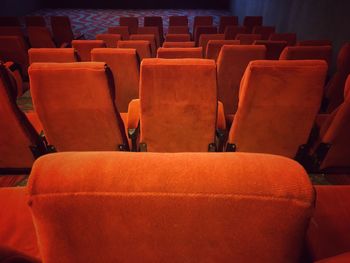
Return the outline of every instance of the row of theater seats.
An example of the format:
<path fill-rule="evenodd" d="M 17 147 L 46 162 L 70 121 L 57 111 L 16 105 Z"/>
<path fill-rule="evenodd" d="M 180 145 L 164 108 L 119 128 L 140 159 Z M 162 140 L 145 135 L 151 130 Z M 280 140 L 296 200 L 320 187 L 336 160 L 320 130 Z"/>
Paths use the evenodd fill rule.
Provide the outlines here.
<path fill-rule="evenodd" d="M 123 262 L 284 262 L 299 263 L 303 262 L 332 263 L 349 263 L 350 252 L 348 200 L 350 191 L 349 186 L 317 186 L 313 188 L 304 169 L 297 163 L 284 157 L 260 154 L 232 153 L 221 154 L 199 153 L 146 153 L 77 152 L 49 154 L 37 160 L 31 173 L 27 187 L 0 188 L 1 225 L 0 232 L 0 262 L 20 263 Z"/>

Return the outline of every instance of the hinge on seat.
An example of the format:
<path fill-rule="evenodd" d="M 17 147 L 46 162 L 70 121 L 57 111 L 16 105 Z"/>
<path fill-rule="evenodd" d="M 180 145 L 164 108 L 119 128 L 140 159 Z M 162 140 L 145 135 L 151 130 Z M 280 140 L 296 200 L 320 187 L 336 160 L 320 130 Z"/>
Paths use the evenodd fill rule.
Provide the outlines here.
<path fill-rule="evenodd" d="M 236 148 L 237 148 L 235 144 L 233 144 L 227 143 L 226 150 L 226 152 L 236 152 Z"/>

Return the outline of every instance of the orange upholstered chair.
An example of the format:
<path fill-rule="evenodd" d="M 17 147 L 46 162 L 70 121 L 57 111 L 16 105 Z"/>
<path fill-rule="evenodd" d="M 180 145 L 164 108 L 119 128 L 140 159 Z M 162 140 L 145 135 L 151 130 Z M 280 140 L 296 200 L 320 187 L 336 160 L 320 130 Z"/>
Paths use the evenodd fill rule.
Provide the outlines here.
<path fill-rule="evenodd" d="M 30 65 L 31 64 L 37 62 L 48 62 L 63 63 L 76 62 L 77 60 L 75 50 L 72 48 L 59 48 L 61 49 L 55 48 L 30 48 L 28 52 Z"/>
<path fill-rule="evenodd" d="M 287 47 L 287 42 L 285 41 L 281 41 L 263 40 L 258 40 L 253 43 L 256 45 L 264 45 L 266 48 L 266 59 L 271 60 L 278 60 L 281 54 L 285 47 Z"/>
<path fill-rule="evenodd" d="M 206 54 L 205 58 L 209 59 L 213 59 L 216 61 L 221 50 L 222 46 L 227 45 L 239 45 L 241 41 L 237 40 L 209 40 L 207 45 Z"/>
<path fill-rule="evenodd" d="M 211 16 L 195 16 L 194 19 L 193 24 L 193 28 L 192 33 L 195 34 L 196 28 L 196 27 L 201 26 L 212 26 L 213 24 L 213 17 Z"/>
<path fill-rule="evenodd" d="M 255 34 L 260 34 L 262 40 L 268 40 L 271 34 L 275 33 L 275 27 L 273 26 L 255 26 L 253 29 L 252 33 Z"/>
<path fill-rule="evenodd" d="M 314 194 L 312 186 L 306 173 L 301 166 L 292 160 L 283 157 L 257 154 L 167 153 L 63 153 L 47 155 L 36 162 L 31 175 L 28 188 L 30 205 L 38 235 L 40 249 L 43 262 L 53 263 L 90 262 L 247 262 L 295 263 L 300 261 L 306 229 L 313 210 Z"/>
<path fill-rule="evenodd" d="M 118 109 L 122 114 L 128 111 L 128 105 L 131 100 L 139 98 L 139 71 L 140 63 L 135 49 L 107 48 L 96 48 L 91 51 L 92 61 L 106 62 L 110 68 L 113 74 L 115 82 L 115 104 Z"/>
<path fill-rule="evenodd" d="M 160 42 L 162 43 L 164 40 L 163 23 L 162 17 L 160 16 L 145 16 L 144 19 L 144 26 L 147 27 L 157 27 L 159 32 Z"/>
<path fill-rule="evenodd" d="M 267 61 L 252 61 L 248 66 L 242 79 L 239 96 L 239 104 L 229 134 L 227 149 L 229 151 L 271 153 L 285 156 L 291 158 L 295 158 L 299 160 L 305 152 L 306 145 L 321 102 L 323 90 L 323 86 L 327 70 L 327 65 L 325 61 L 317 60 L 289 61 Z"/>
<path fill-rule="evenodd" d="M 225 30 L 227 26 L 237 26 L 238 24 L 238 16 L 221 16 L 220 19 L 219 23 L 219 27 L 218 31 L 220 34 L 224 34 Z"/>
<path fill-rule="evenodd" d="M 261 40 L 261 35 L 259 34 L 237 34 L 235 40 L 239 40 L 241 45 L 251 45 L 257 40 Z"/>
<path fill-rule="evenodd" d="M 195 31 L 194 34 L 194 40 L 197 46 L 199 45 L 199 40 L 201 35 L 204 34 L 217 34 L 217 27 L 213 26 L 197 26 Z"/>
<path fill-rule="evenodd" d="M 24 179 L 23 175 L 29 174 L 30 169 L 35 158 L 38 157 L 46 152 L 45 146 L 40 137 L 23 112 L 19 108 L 16 103 L 16 89 L 7 69 L 4 64 L 0 63 L 0 117 L 0 125 L 3 129 L 0 129 L 0 187 L 13 185 Z"/>
<path fill-rule="evenodd" d="M 20 27 L 21 25 L 19 18 L 20 17 L 12 16 L 0 16 L 0 27 L 4 26 L 8 27 L 6 26 L 13 27 Z"/>
<path fill-rule="evenodd" d="M 332 46 L 332 41 L 330 40 L 304 40 L 302 41 L 298 41 L 297 44 L 299 46 Z"/>
<path fill-rule="evenodd" d="M 158 48 L 155 36 L 154 34 L 135 34 L 130 36 L 130 40 L 143 40 L 148 41 L 151 45 L 151 56 L 154 57 L 156 56 L 157 48 Z"/>
<path fill-rule="evenodd" d="M 252 33 L 254 27 L 258 26 L 262 26 L 263 24 L 263 17 L 261 16 L 245 16 L 243 21 L 243 25 L 247 28 L 248 32 L 248 33 Z"/>
<path fill-rule="evenodd" d="M 203 55 L 204 57 L 206 52 L 208 42 L 211 40 L 223 40 L 225 39 L 224 34 L 201 34 L 199 38 L 199 41 L 198 46 L 201 47 L 202 47 Z"/>
<path fill-rule="evenodd" d="M 193 48 L 158 48 L 157 53 L 157 57 L 160 58 L 174 59 L 177 58 L 202 58 L 202 47 L 195 47 Z"/>
<path fill-rule="evenodd" d="M 350 73 L 350 42 L 343 45 L 338 54 L 337 61 L 337 65 L 336 71 L 329 82 L 325 88 L 325 105 L 323 110 L 327 112 L 331 112 L 335 110 L 344 100 L 344 89 L 345 83 L 347 78 Z"/>
<path fill-rule="evenodd" d="M 122 40 L 129 40 L 130 35 L 129 28 L 130 27 L 124 26 L 113 26 L 108 28 L 108 34 L 118 34 L 120 35 Z"/>
<path fill-rule="evenodd" d="M 83 62 L 79 63 L 35 63 L 30 66 L 29 71 L 32 96 L 34 107 L 42 124 L 48 141 L 56 151 L 100 151 L 127 150 L 129 149 L 122 120 L 119 113 L 114 104 L 115 96 L 115 87 L 112 73 L 105 63 L 101 62 Z"/>
<path fill-rule="evenodd" d="M 68 16 L 51 16 L 51 25 L 52 31 L 55 41 L 58 46 L 60 46 L 64 43 L 71 43 L 71 41 L 75 39 L 74 33 L 73 33 L 70 20 Z M 81 38 L 84 36 L 83 35 L 77 37 L 77 38 Z"/>
<path fill-rule="evenodd" d="M 154 26 L 148 26 L 146 27 L 139 27 L 137 31 L 137 34 L 152 34 L 154 35 L 156 40 L 156 44 L 157 48 L 161 46 L 162 40 L 160 37 L 159 31 L 158 27 Z"/>
<path fill-rule="evenodd" d="M 25 23 L 26 27 L 46 27 L 46 22 L 44 17 L 42 16 L 25 16 Z"/>
<path fill-rule="evenodd" d="M 151 58 L 152 54 L 151 44 L 149 41 L 141 40 L 129 40 L 125 41 L 118 41 L 118 48 L 126 48 L 131 49 L 129 48 L 135 49 L 141 61 L 145 58 Z"/>
<path fill-rule="evenodd" d="M 167 34 L 190 34 L 189 27 L 187 26 L 169 26 Z"/>
<path fill-rule="evenodd" d="M 246 68 L 250 61 L 254 60 L 258 60 L 265 59 L 265 55 L 266 51 L 265 47 L 261 46 L 247 45 L 249 46 L 241 45 L 224 45 L 221 49 L 217 61 L 218 94 L 218 99 L 223 102 L 226 115 L 231 115 L 235 113 L 237 109 L 238 105 L 238 97 L 240 82 Z"/>
<path fill-rule="evenodd" d="M 27 49 L 28 49 L 28 42 L 27 42 L 25 37 L 25 33 L 21 27 L 10 26 L 8 27 L 0 27 L 0 36 L 16 36 L 21 39 L 19 40 L 21 41 L 23 46 Z"/>
<path fill-rule="evenodd" d="M 169 27 L 176 26 L 184 26 L 188 27 L 188 17 L 186 16 L 169 16 Z"/>
<path fill-rule="evenodd" d="M 157 59 L 145 59 L 141 64 L 140 89 L 140 151 L 160 152 L 215 151 L 216 149 L 214 142 L 215 138 L 217 104 L 216 67 L 215 62 L 211 60 L 193 59 Z"/>
<path fill-rule="evenodd" d="M 189 34 L 167 34 L 165 40 L 167 42 L 184 42 L 191 41 L 191 35 Z"/>
<path fill-rule="evenodd" d="M 286 41 L 288 46 L 292 46 L 296 45 L 297 38 L 296 33 L 272 33 L 270 36 L 269 40 L 278 41 Z"/>
<path fill-rule="evenodd" d="M 327 63 L 329 68 L 331 64 L 332 54 L 332 47 L 330 46 L 292 46 L 294 47 L 289 46 L 284 49 L 279 58 L 281 60 L 305 60 L 309 59 L 320 60 L 325 60 Z"/>
<path fill-rule="evenodd" d="M 194 41 L 178 42 L 168 42 L 166 41 L 164 42 L 162 47 L 165 48 L 193 48 L 195 47 L 195 43 Z"/>
<path fill-rule="evenodd" d="M 94 48 L 102 48 L 106 47 L 106 46 L 103 40 L 73 40 L 72 42 L 72 46 L 77 52 L 79 62 L 80 61 L 86 62 L 87 61 L 91 61 L 91 50 Z"/>
<path fill-rule="evenodd" d="M 106 45 L 106 47 L 111 48 L 116 48 L 117 46 L 117 42 L 122 39 L 120 34 L 97 34 L 96 37 L 97 40 L 103 40 Z"/>
<path fill-rule="evenodd" d="M 235 39 L 237 34 L 246 34 L 248 31 L 246 27 L 242 26 L 227 26 L 224 33 L 225 35 L 225 39 L 228 40 L 233 40 Z"/>
<path fill-rule="evenodd" d="M 127 26 L 129 30 L 130 34 L 135 34 L 137 33 L 137 29 L 139 25 L 139 22 L 137 17 L 120 17 L 119 21 L 119 25 L 122 26 Z"/>
<path fill-rule="evenodd" d="M 56 44 L 55 44 L 53 39 L 51 33 L 48 28 L 40 26 L 31 26 L 27 28 L 27 29 L 29 41 L 32 48 L 56 48 Z"/>

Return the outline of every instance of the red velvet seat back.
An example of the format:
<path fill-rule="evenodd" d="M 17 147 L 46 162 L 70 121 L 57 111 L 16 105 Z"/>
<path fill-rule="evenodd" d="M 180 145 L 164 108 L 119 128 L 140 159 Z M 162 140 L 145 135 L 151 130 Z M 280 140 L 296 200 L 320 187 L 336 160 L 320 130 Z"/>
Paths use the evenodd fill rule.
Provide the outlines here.
<path fill-rule="evenodd" d="M 257 40 L 253 43 L 256 45 L 264 45 L 266 48 L 266 59 L 271 60 L 278 60 L 282 52 L 287 45 L 287 42 L 285 41 L 281 41 L 263 40 Z"/>
<path fill-rule="evenodd" d="M 70 20 L 68 16 L 51 16 L 51 23 L 52 31 L 55 41 L 58 46 L 60 46 L 64 43 L 70 43 L 74 39 L 74 35 L 72 29 Z"/>
<path fill-rule="evenodd" d="M 130 33 L 129 28 L 128 26 L 115 26 L 113 27 L 109 27 L 108 30 L 108 34 L 118 34 L 120 35 L 122 40 L 129 40 Z"/>
<path fill-rule="evenodd" d="M 140 89 L 140 102 L 141 106 L 140 127 L 140 144 L 147 144 L 147 151 L 159 152 L 208 151 L 209 144 L 214 142 L 216 122 L 217 100 L 216 74 L 215 69 L 215 62 L 210 60 L 194 59 L 147 59 L 142 62 L 141 66 Z"/>
<path fill-rule="evenodd" d="M 129 48 L 135 49 L 141 61 L 145 58 L 150 58 L 152 55 L 151 43 L 149 41 L 141 40 L 129 40 L 125 41 L 118 41 L 118 48 L 126 48 L 131 49 Z"/>
<path fill-rule="evenodd" d="M 191 37 L 189 33 L 188 35 L 187 33 L 185 34 L 167 34 L 165 40 L 167 42 L 186 42 L 191 41 Z"/>
<path fill-rule="evenodd" d="M 209 59 L 213 59 L 216 61 L 219 54 L 221 50 L 222 46 L 227 45 L 239 45 L 240 43 L 240 41 L 236 40 L 209 40 L 207 45 L 206 54 L 206 58 Z"/>
<path fill-rule="evenodd" d="M 139 27 L 137 31 L 137 34 L 152 34 L 154 35 L 156 40 L 156 44 L 157 48 L 161 46 L 161 44 L 163 41 L 161 37 L 160 36 L 159 32 L 158 27 L 154 26 L 146 26 L 144 27 Z"/>
<path fill-rule="evenodd" d="M 105 43 L 107 48 L 116 48 L 117 46 L 117 42 L 122 39 L 120 34 L 97 34 L 96 37 L 97 40 L 101 40 Z"/>
<path fill-rule="evenodd" d="M 304 60 L 302 61 L 254 61 L 249 64 L 242 79 L 239 96 L 239 100 L 238 109 L 235 115 L 228 139 L 229 143 L 237 146 L 236 150 L 242 152 L 256 152 L 276 154 L 294 158 L 296 155 L 300 146 L 307 143 L 314 122 L 320 106 L 323 92 L 323 86 L 327 70 L 327 65 L 325 61 L 315 60 Z"/>
<path fill-rule="evenodd" d="M 195 46 L 195 42 L 191 41 L 179 42 L 168 42 L 166 41 L 164 42 L 162 47 L 165 48 L 194 48 Z"/>
<path fill-rule="evenodd" d="M 262 26 L 263 22 L 263 17 L 261 16 L 245 16 L 244 19 L 243 24 L 246 28 L 247 26 L 248 33 L 252 33 L 254 27 L 258 26 Z"/>
<path fill-rule="evenodd" d="M 157 48 L 158 48 L 156 39 L 154 34 L 133 34 L 135 35 L 130 35 L 130 40 L 144 40 L 149 42 L 151 46 L 151 57 L 155 57 L 156 55 Z"/>
<path fill-rule="evenodd" d="M 201 47 L 202 47 L 203 52 L 203 56 L 205 56 L 206 48 L 207 50 L 207 45 L 210 40 L 223 40 L 225 39 L 224 34 L 201 34 L 199 38 L 198 46 Z"/>
<path fill-rule="evenodd" d="M 162 43 L 163 41 L 164 36 L 163 27 L 163 21 L 161 16 L 145 16 L 144 19 L 144 26 L 147 27 L 157 27 L 159 32 L 159 36 Z"/>
<path fill-rule="evenodd" d="M 255 41 L 260 40 L 262 38 L 260 34 L 237 34 L 235 40 L 239 40 L 241 45 L 252 45 Z"/>
<path fill-rule="evenodd" d="M 192 33 L 194 34 L 197 26 L 212 26 L 213 24 L 213 17 L 211 16 L 195 16 L 194 19 L 193 24 L 193 28 Z"/>
<path fill-rule="evenodd" d="M 221 16 L 220 19 L 219 24 L 219 28 L 218 32 L 221 34 L 223 34 L 224 33 L 227 26 L 237 26 L 238 24 L 238 16 Z"/>
<path fill-rule="evenodd" d="M 199 40 L 201 35 L 204 34 L 217 34 L 217 27 L 213 26 L 197 26 L 194 32 L 194 40 L 197 46 L 198 44 L 199 46 Z"/>
<path fill-rule="evenodd" d="M 269 40 L 278 41 L 286 41 L 288 46 L 292 46 L 296 45 L 297 38 L 296 33 L 273 33 L 272 35 L 271 33 Z"/>
<path fill-rule="evenodd" d="M 202 58 L 202 47 L 196 47 L 190 48 L 186 47 L 184 48 L 159 48 L 157 51 L 157 58 L 165 58 L 169 59 L 182 58 Z"/>
<path fill-rule="evenodd" d="M 106 46 L 103 40 L 73 40 L 72 43 L 72 47 L 77 51 L 78 59 L 83 62 L 91 61 L 91 50 L 95 48 L 102 48 L 106 47 Z"/>
<path fill-rule="evenodd" d="M 270 35 L 273 33 L 275 33 L 275 27 L 273 26 L 255 26 L 253 29 L 252 33 L 255 34 L 260 34 L 262 40 L 266 40 L 269 39 Z"/>
<path fill-rule="evenodd" d="M 135 34 L 137 33 L 137 29 L 139 25 L 139 22 L 137 17 L 120 17 L 119 22 L 120 26 L 127 26 L 129 30 L 130 34 Z"/>
<path fill-rule="evenodd" d="M 235 39 L 237 34 L 246 34 L 248 31 L 246 27 L 242 26 L 227 26 L 224 32 L 226 41 L 227 40 L 233 40 Z"/>
<path fill-rule="evenodd" d="M 27 29 L 30 45 L 33 48 L 56 48 L 56 46 L 54 42 L 51 34 L 48 28 L 40 26 L 31 26 L 27 28 Z"/>
<path fill-rule="evenodd" d="M 189 27 L 187 26 L 169 26 L 167 34 L 190 34 Z"/>
<path fill-rule="evenodd" d="M 176 26 L 184 26 L 188 27 L 188 17 L 186 16 L 169 16 L 169 27 Z"/>
<path fill-rule="evenodd" d="M 28 51 L 30 64 L 37 62 L 48 62 L 63 63 L 76 62 L 77 60 L 75 53 L 75 50 L 72 48 L 32 48 Z"/>
<path fill-rule="evenodd" d="M 313 199 L 313 190 L 307 175 L 301 166 L 287 158 L 266 155 L 191 153 L 172 154 L 142 153 L 94 153 L 63 153 L 46 156 L 37 162 L 31 175 L 28 189 L 30 205 L 38 235 L 42 260 L 48 263 L 97 262 L 249 262 L 296 263 L 300 261 L 305 231 L 312 213 Z"/>

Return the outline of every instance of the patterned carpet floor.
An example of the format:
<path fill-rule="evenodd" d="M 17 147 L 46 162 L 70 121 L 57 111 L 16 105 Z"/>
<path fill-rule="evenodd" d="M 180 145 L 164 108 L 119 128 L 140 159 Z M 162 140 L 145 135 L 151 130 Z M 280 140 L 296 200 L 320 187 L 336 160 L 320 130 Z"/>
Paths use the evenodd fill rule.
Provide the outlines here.
<path fill-rule="evenodd" d="M 109 26 L 119 25 L 119 16 L 124 16 L 139 17 L 139 25 L 143 26 L 143 17 L 148 16 L 161 16 L 163 19 L 164 32 L 167 33 L 168 21 L 169 16 L 178 15 L 184 15 L 188 16 L 190 29 L 192 28 L 194 17 L 200 15 L 211 15 L 214 19 L 214 25 L 219 25 L 219 16 L 230 15 L 230 11 L 226 10 L 199 10 L 177 9 L 166 9 L 134 10 L 110 9 L 42 9 L 27 15 L 40 15 L 46 17 L 48 23 L 49 25 L 49 17 L 56 15 L 65 15 L 70 17 L 72 23 L 73 31 L 76 33 L 84 33 L 86 39 L 94 39 L 96 34 L 102 33 L 106 31 Z"/>

